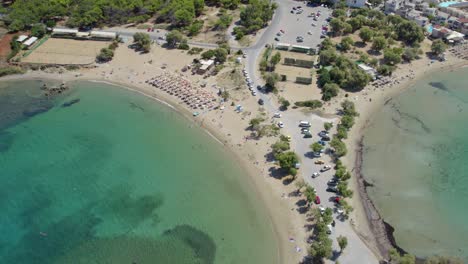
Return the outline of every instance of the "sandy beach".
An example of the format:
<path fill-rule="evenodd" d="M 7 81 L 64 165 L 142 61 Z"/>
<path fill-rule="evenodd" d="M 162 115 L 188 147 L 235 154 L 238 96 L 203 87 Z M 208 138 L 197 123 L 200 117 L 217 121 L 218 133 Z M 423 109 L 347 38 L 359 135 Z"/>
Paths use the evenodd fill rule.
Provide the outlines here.
<path fill-rule="evenodd" d="M 296 188 L 293 184 L 286 186 L 280 181 L 269 176 L 269 168 L 275 165 L 265 163 L 265 155 L 270 151 L 270 145 L 277 140 L 273 138 L 264 138 L 260 140 L 248 139 L 250 132 L 246 130 L 250 119 L 258 114 L 258 105 L 255 97 L 236 94 L 232 97 L 242 97 L 243 113 L 236 113 L 234 108 L 229 101 L 223 110 L 219 109 L 201 113 L 196 117 L 191 116 L 194 111 L 177 98 L 168 94 L 145 83 L 149 79 L 161 73 L 168 72 L 179 74 L 190 81 L 195 85 L 207 82 L 205 89 L 214 94 L 218 91 L 211 86 L 215 83 L 215 78 L 204 79 L 198 75 L 193 76 L 189 73 L 181 73 L 180 69 L 191 62 L 196 56 L 185 55 L 179 50 L 168 50 L 157 47 L 147 54 L 138 54 L 126 47 L 121 46 L 117 51 L 113 61 L 107 64 L 98 65 L 98 67 L 73 71 L 57 71 L 57 69 L 47 69 L 43 71 L 30 71 L 24 75 L 3 77 L 0 80 L 31 79 L 50 79 L 65 82 L 80 80 L 104 82 L 110 83 L 136 92 L 165 104 L 184 116 L 191 122 L 203 129 L 233 154 L 234 158 L 245 168 L 259 197 L 269 213 L 271 221 L 270 225 L 277 238 L 278 249 L 274 250 L 278 253 L 278 263 L 299 263 L 307 253 L 306 235 L 304 231 L 305 217 L 297 212 L 295 204 L 301 197 L 289 197 L 289 193 L 293 192 Z"/>

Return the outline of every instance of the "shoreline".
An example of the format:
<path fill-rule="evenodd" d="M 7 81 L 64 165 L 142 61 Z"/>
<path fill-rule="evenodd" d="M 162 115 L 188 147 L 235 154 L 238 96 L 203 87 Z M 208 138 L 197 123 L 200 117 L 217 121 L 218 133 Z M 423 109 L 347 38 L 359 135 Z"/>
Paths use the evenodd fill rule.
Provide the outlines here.
<path fill-rule="evenodd" d="M 367 244 L 371 244 L 384 258 L 388 258 L 388 249 L 395 248 L 402 254 L 409 253 L 404 249 L 399 247 L 393 234 L 394 228 L 388 223 L 384 219 L 368 194 L 367 187 L 370 187 L 362 172 L 363 153 L 365 146 L 363 142 L 365 131 L 370 123 L 374 120 L 375 113 L 383 106 L 387 104 L 397 96 L 422 79 L 429 74 L 440 71 L 451 71 L 468 66 L 468 61 L 453 58 L 441 63 L 420 69 L 415 71 L 415 77 L 388 88 L 383 93 L 376 96 L 369 105 L 365 106 L 357 104 L 356 106 L 360 115 L 356 122 L 355 127 L 351 132 L 347 141 L 349 148 L 349 153 L 345 158 L 346 164 L 352 169 L 352 173 L 356 176 L 353 182 L 354 186 L 354 190 L 358 192 L 359 198 L 358 210 L 365 214 L 355 213 L 360 224 L 365 226 L 353 227 L 358 235 L 360 235 Z"/>
<path fill-rule="evenodd" d="M 107 84 L 115 87 L 133 92 L 146 97 L 166 106 L 191 122 L 222 146 L 229 156 L 233 158 L 234 164 L 238 164 L 246 173 L 245 177 L 253 187 L 256 192 L 257 197 L 264 208 L 268 218 L 271 229 L 276 240 L 276 245 L 277 263 L 287 263 L 294 257 L 293 252 L 289 250 L 290 244 L 288 244 L 291 234 L 288 234 L 286 226 L 295 218 L 301 217 L 299 215 L 295 215 L 290 211 L 279 197 L 266 188 L 267 183 L 264 178 L 254 177 L 262 174 L 261 170 L 255 167 L 242 152 L 229 144 L 229 138 L 226 136 L 213 125 L 205 121 L 206 116 L 202 115 L 194 118 L 189 109 L 178 103 L 176 99 L 162 93 L 156 92 L 152 93 L 150 88 L 147 89 L 136 84 L 108 80 L 95 76 L 87 76 L 86 75 L 75 76 L 68 74 L 57 74 L 40 71 L 33 71 L 20 75 L 13 75 L 1 77 L 0 81 L 35 80 L 41 80 L 58 81 L 71 83 L 81 81 Z M 69 73 L 77 73 L 82 71 L 77 71 Z M 299 236 L 299 234 L 294 235 Z"/>

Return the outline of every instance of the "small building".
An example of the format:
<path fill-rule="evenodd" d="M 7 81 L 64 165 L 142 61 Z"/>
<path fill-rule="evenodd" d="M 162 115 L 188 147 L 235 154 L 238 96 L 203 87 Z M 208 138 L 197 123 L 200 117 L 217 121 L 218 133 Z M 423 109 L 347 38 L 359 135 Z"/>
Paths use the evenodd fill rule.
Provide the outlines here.
<path fill-rule="evenodd" d="M 367 1 L 365 0 L 346 0 L 346 2 L 347 6 L 352 7 L 358 8 L 365 7 L 366 7 L 366 5 Z"/>
<path fill-rule="evenodd" d="M 207 72 L 214 64 L 214 60 L 210 59 L 211 60 L 200 60 L 200 62 L 201 66 L 197 69 L 198 74 L 203 74 Z"/>
<path fill-rule="evenodd" d="M 117 36 L 117 34 L 113 32 L 95 31 L 91 31 L 90 33 L 90 37 L 94 39 L 107 40 L 112 40 L 116 38 Z"/>
<path fill-rule="evenodd" d="M 385 11 L 384 9 L 385 14 L 395 13 L 398 9 L 399 10 L 401 6 L 402 8 L 402 1 L 398 0 L 393 0 L 385 3 Z"/>
<path fill-rule="evenodd" d="M 52 32 L 52 36 L 55 37 L 74 37 L 77 35 L 78 31 L 77 29 L 58 28 L 57 28 L 53 28 Z"/>
<path fill-rule="evenodd" d="M 38 39 L 37 37 L 32 37 L 23 42 L 23 44 L 26 48 L 30 48 Z"/>
<path fill-rule="evenodd" d="M 423 17 L 419 11 L 413 11 L 415 10 L 408 12 L 407 17 L 408 19 L 413 21 L 417 24 L 422 27 L 424 27 L 429 23 L 429 19 L 427 17 Z"/>
<path fill-rule="evenodd" d="M 439 13 L 438 11 L 435 19 L 440 23 L 445 23 L 448 19 L 450 15 L 447 13 L 439 11 Z"/>
<path fill-rule="evenodd" d="M 434 8 L 428 7 L 430 8 L 425 8 L 423 12 L 424 15 L 429 16 L 435 16 L 436 14 L 437 9 L 435 8 Z"/>
<path fill-rule="evenodd" d="M 20 35 L 17 39 L 16 41 L 22 43 L 29 37 L 25 35 Z"/>
<path fill-rule="evenodd" d="M 452 31 L 444 27 L 437 25 L 433 27 L 432 33 L 432 37 L 437 38 L 446 38 L 451 32 Z"/>
<path fill-rule="evenodd" d="M 276 43 L 275 46 L 276 49 L 283 50 L 289 50 L 291 46 L 291 44 L 283 43 Z"/>
<path fill-rule="evenodd" d="M 362 63 L 363 64 L 358 64 L 358 67 L 368 74 L 369 75 L 374 79 L 375 79 L 377 75 L 377 71 L 373 68 L 367 65 Z"/>
<path fill-rule="evenodd" d="M 309 54 L 315 54 L 315 49 L 312 48 L 307 46 L 296 45 L 292 45 L 290 50 L 296 52 L 306 53 Z"/>

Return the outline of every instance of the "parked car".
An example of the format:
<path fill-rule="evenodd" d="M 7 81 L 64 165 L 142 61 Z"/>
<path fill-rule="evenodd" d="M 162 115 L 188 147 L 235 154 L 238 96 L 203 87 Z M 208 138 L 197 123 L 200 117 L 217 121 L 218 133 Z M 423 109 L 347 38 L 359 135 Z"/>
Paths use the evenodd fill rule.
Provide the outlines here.
<path fill-rule="evenodd" d="M 280 29 L 280 32 L 284 34 L 286 32 L 282 29 Z"/>
<path fill-rule="evenodd" d="M 336 187 L 329 187 L 325 190 L 328 192 L 330 192 L 337 193 L 338 191 Z"/>
<path fill-rule="evenodd" d="M 303 128 L 301 131 L 302 134 L 310 133 L 311 132 L 307 129 L 304 130 Z"/>
<path fill-rule="evenodd" d="M 322 215 L 323 215 L 324 211 L 325 213 L 325 208 L 323 206 L 319 206 L 319 210 Z"/>
<path fill-rule="evenodd" d="M 330 180 L 326 183 L 329 184 L 333 184 L 337 185 L 339 182 L 340 181 L 336 178 L 334 178 Z"/>
<path fill-rule="evenodd" d="M 304 134 L 304 138 L 312 138 L 312 134 L 309 132 L 305 133 Z"/>
<path fill-rule="evenodd" d="M 275 35 L 280 36 L 281 36 L 281 32 L 279 32 Z"/>
<path fill-rule="evenodd" d="M 324 172 L 325 172 L 331 169 L 331 166 L 327 165 L 326 165 L 319 171 Z"/>
<path fill-rule="evenodd" d="M 301 128 L 301 131 L 302 133 L 306 131 L 309 131 L 309 128 L 305 127 Z"/>
<path fill-rule="evenodd" d="M 327 231 L 326 232 L 327 234 L 331 234 L 332 232 L 332 226 L 333 225 L 329 224 L 327 226 Z"/>
<path fill-rule="evenodd" d="M 284 123 L 281 121 L 278 122 L 278 127 L 283 128 L 284 127 Z"/>
<path fill-rule="evenodd" d="M 273 117 L 276 118 L 281 118 L 282 115 L 279 113 L 274 113 Z"/>
<path fill-rule="evenodd" d="M 327 145 L 326 144 L 326 142 L 322 140 L 320 140 L 317 142 L 323 146 Z"/>
<path fill-rule="evenodd" d="M 328 136 L 328 132 L 326 131 L 321 131 L 321 133 L 320 131 L 318 135 L 321 137 Z"/>
<path fill-rule="evenodd" d="M 320 198 L 321 197 L 317 196 L 315 198 L 315 204 L 320 204 L 321 202 Z"/>
<path fill-rule="evenodd" d="M 259 99 L 258 102 L 259 105 L 264 105 L 264 100 L 263 99 Z"/>
<path fill-rule="evenodd" d="M 257 85 L 257 89 L 260 90 L 263 88 L 259 85 Z"/>
<path fill-rule="evenodd" d="M 300 121 L 299 126 L 300 127 L 311 127 L 310 123 L 307 121 Z"/>
<path fill-rule="evenodd" d="M 318 152 L 313 152 L 312 155 L 314 157 L 321 157 L 322 155 L 322 153 Z"/>
<path fill-rule="evenodd" d="M 319 172 L 315 172 L 312 174 L 312 178 L 315 178 L 321 175 L 320 174 Z"/>
<path fill-rule="evenodd" d="M 319 159 L 320 160 L 317 160 L 313 163 L 318 164 L 320 165 L 325 163 L 324 162 L 324 161 Z"/>
<path fill-rule="evenodd" d="M 330 141 L 330 137 L 328 136 L 323 136 L 321 139 L 324 141 Z"/>
<path fill-rule="evenodd" d="M 281 40 L 277 37 L 275 37 L 274 39 L 275 41 L 279 41 Z"/>
<path fill-rule="evenodd" d="M 255 96 L 257 95 L 256 91 L 252 91 L 252 95 Z"/>

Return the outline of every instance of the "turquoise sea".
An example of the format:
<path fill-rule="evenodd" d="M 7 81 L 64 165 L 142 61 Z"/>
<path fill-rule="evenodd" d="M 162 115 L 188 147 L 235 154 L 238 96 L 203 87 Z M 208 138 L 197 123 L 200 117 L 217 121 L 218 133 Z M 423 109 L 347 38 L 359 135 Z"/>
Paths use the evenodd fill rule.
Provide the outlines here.
<path fill-rule="evenodd" d="M 167 107 L 135 93 L 100 83 L 84 82 L 72 83 L 73 89 L 66 94 L 51 100 L 46 100 L 40 91 L 41 81 L 0 82 L 0 263 L 127 263 L 277 263 L 277 245 L 268 214 L 253 189 L 247 175 L 224 149 L 218 143 L 179 114 Z M 75 99 L 81 100 L 67 107 L 62 104 Z"/>
<path fill-rule="evenodd" d="M 398 245 L 405 250 L 420 257 L 439 255 L 459 256 L 468 263 L 468 128 L 468 67 L 451 72 L 440 72 L 424 78 L 398 96 L 389 101 L 375 116 L 364 136 L 365 147 L 363 169 L 364 177 L 376 186 L 368 188 L 369 193 L 386 221 L 396 229 L 394 235 Z"/>

